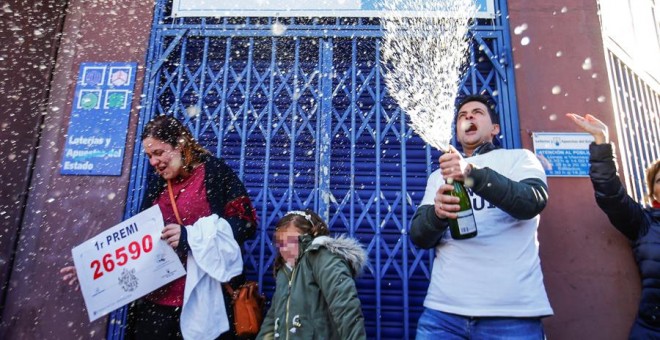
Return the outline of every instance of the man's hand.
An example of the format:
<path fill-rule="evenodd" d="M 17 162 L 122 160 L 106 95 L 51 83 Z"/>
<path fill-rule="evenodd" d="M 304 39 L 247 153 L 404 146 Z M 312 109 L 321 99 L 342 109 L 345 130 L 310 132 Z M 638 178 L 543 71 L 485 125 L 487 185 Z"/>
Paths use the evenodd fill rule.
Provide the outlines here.
<path fill-rule="evenodd" d="M 442 155 L 439 159 L 440 167 L 443 178 L 447 181 L 451 178 L 452 180 L 465 181 L 469 174 L 472 168 L 471 166 L 454 147 L 450 145 L 450 150 Z"/>
<path fill-rule="evenodd" d="M 160 238 L 164 240 L 175 250 L 178 246 L 181 234 L 181 226 L 177 224 L 169 224 L 164 227 Z"/>
<path fill-rule="evenodd" d="M 441 219 L 445 219 L 450 218 L 455 219 L 458 217 L 456 213 L 461 209 L 459 203 L 460 199 L 456 197 L 444 193 L 453 190 L 453 185 L 443 184 L 437 191 L 434 200 L 434 210 L 437 217 Z"/>

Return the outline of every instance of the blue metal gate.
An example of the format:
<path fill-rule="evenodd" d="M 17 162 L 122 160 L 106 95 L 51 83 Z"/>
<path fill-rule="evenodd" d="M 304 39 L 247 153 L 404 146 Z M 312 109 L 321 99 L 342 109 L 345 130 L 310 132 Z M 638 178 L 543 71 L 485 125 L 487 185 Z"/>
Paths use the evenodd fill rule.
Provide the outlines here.
<path fill-rule="evenodd" d="M 143 101 L 138 132 L 153 115 L 173 115 L 186 123 L 201 142 L 216 155 L 224 157 L 243 180 L 258 211 L 260 228 L 256 238 L 245 243 L 245 261 L 249 276 L 259 282 L 269 297 L 273 291 L 272 263 L 275 255 L 272 235 L 274 224 L 290 209 L 313 208 L 328 220 L 332 233 L 346 233 L 359 239 L 369 251 L 369 265 L 357 282 L 370 339 L 412 339 L 428 283 L 433 253 L 414 248 L 408 237 L 409 222 L 424 192 L 427 177 L 434 168 L 438 154 L 409 129 L 405 115 L 387 94 L 379 61 L 381 28 L 377 20 L 362 18 L 220 18 L 174 19 L 169 17 L 171 2 L 158 0 L 149 51 Z M 506 147 L 520 147 L 508 37 L 505 1 L 495 3 L 501 16 L 493 20 L 480 20 L 472 33 L 475 41 L 471 56 L 471 64 L 461 89 L 461 93 L 487 93 L 495 97 L 502 122 L 502 144 Z M 135 149 L 126 217 L 137 213 L 145 182 L 148 166 L 138 140 Z M 122 338 L 121 328 L 126 312 L 120 310 L 112 314 L 108 338 Z M 276 35 L 270 29 L 275 21 L 288 27 L 284 34 Z"/>

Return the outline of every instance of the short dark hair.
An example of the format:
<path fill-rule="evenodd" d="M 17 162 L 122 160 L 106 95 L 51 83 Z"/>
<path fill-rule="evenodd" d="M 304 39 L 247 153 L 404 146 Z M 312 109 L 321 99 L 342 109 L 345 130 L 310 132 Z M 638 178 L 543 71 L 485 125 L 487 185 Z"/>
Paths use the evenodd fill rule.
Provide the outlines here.
<path fill-rule="evenodd" d="M 488 111 L 490 117 L 493 124 L 499 124 L 499 117 L 495 111 L 495 104 L 493 100 L 489 97 L 482 95 L 468 95 L 458 99 L 458 102 L 456 106 L 456 118 L 462 106 L 470 102 L 479 102 L 485 105 Z"/>

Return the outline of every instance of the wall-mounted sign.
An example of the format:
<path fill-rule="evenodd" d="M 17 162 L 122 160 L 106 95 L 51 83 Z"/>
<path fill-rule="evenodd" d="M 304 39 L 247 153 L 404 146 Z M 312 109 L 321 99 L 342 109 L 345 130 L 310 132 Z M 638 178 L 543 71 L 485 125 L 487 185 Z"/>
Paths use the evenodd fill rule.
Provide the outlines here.
<path fill-rule="evenodd" d="M 61 166 L 61 175 L 121 175 L 126 138 L 135 81 L 136 63 L 82 63 L 80 66 L 67 135 Z"/>
<path fill-rule="evenodd" d="M 564 177 L 589 177 L 589 145 L 593 141 L 593 137 L 587 133 L 542 133 L 533 133 L 533 141 L 535 153 L 543 165 L 547 176 Z"/>
<path fill-rule="evenodd" d="M 204 1 L 194 0 L 174 0 L 172 12 L 173 17 L 294 17 L 379 17 L 383 15 L 381 0 L 347 0 L 343 1 L 329 0 L 282 0 L 278 1 L 246 0 L 241 1 L 227 0 L 208 0 Z M 474 0 L 478 7 L 478 18 L 495 18 L 494 0 Z M 418 16 L 423 15 L 434 15 L 443 16 L 442 12 L 432 13 L 427 12 L 419 13 L 411 13 L 402 8 L 402 15 Z"/>

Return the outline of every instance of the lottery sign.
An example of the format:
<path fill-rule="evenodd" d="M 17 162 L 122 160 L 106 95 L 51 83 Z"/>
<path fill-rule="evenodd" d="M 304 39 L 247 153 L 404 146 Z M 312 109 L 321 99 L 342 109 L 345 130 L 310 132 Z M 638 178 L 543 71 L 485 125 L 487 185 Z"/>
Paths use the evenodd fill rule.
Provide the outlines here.
<path fill-rule="evenodd" d="M 82 175 L 117 176 L 121 175 L 126 143 L 127 128 L 130 116 L 137 63 L 129 62 L 83 62 L 80 66 L 73 102 L 69 125 L 61 165 L 61 175 Z"/>
<path fill-rule="evenodd" d="M 72 249 L 73 259 L 90 320 L 93 321 L 112 311 L 137 299 L 184 275 L 185 271 L 181 262 L 174 251 L 160 236 L 164 223 L 160 209 L 157 205 L 95 236 Z"/>

